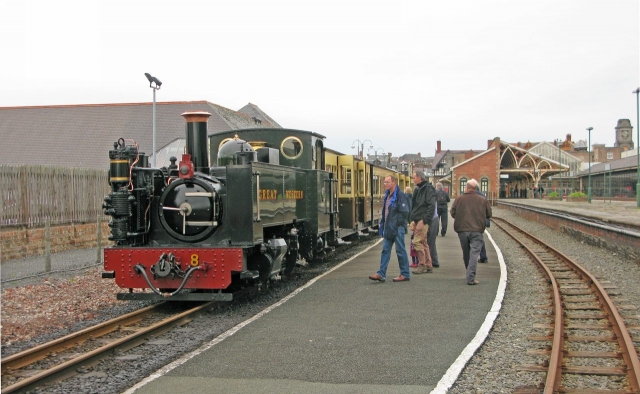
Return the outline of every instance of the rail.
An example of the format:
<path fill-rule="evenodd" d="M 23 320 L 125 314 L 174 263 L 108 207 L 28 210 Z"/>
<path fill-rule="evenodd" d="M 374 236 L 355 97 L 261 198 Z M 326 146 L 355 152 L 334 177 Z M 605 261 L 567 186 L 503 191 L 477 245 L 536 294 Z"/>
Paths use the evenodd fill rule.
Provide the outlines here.
<path fill-rule="evenodd" d="M 106 356 L 117 349 L 130 348 L 138 345 L 146 338 L 167 330 L 177 325 L 185 324 L 189 317 L 216 304 L 216 302 L 208 302 L 153 323 L 146 327 L 136 328 L 132 334 L 111 340 L 105 345 L 89 351 L 81 353 L 68 361 L 57 363 L 23 379 L 19 379 L 17 371 L 44 360 L 61 351 L 75 347 L 85 342 L 117 331 L 121 331 L 123 327 L 138 323 L 148 316 L 158 311 L 165 304 L 160 304 L 144 308 L 99 324 L 61 338 L 7 357 L 3 357 L 1 362 L 3 382 L 2 393 L 30 390 L 52 380 L 63 378 L 71 374 L 81 365 L 88 364 Z M 9 382 L 9 379 L 16 380 L 4 385 L 5 381 Z"/>
<path fill-rule="evenodd" d="M 553 328 L 552 343 L 545 384 L 544 393 L 552 393 L 560 391 L 563 374 L 577 374 L 626 375 L 630 390 L 634 393 L 640 391 L 640 362 L 631 337 L 624 321 L 616 306 L 602 284 L 582 266 L 540 239 L 519 229 L 516 225 L 499 218 L 493 218 L 494 223 L 523 247 L 544 273 L 551 285 L 553 317 Z M 573 357 L 613 357 L 609 354 L 588 352 L 566 352 L 566 341 L 597 341 L 599 340 L 611 340 L 617 342 L 625 366 L 621 368 L 568 366 L 568 361 Z M 564 331 L 568 326 L 567 319 L 580 319 L 584 321 L 608 319 L 609 323 L 604 326 L 595 324 L 579 326 L 583 328 L 588 327 L 595 330 L 604 329 L 612 329 L 611 337 L 582 337 L 578 338 L 566 335 Z M 573 302 L 584 304 L 584 300 L 570 302 L 569 297 L 576 294 L 594 297 L 602 313 L 593 315 L 576 317 L 566 313 L 565 309 L 569 309 Z M 574 277 L 585 288 L 590 290 L 576 292 L 560 285 L 558 279 L 566 280 Z M 523 370 L 540 371 L 539 366 L 524 367 Z M 573 281 L 572 286 L 577 284 Z"/>

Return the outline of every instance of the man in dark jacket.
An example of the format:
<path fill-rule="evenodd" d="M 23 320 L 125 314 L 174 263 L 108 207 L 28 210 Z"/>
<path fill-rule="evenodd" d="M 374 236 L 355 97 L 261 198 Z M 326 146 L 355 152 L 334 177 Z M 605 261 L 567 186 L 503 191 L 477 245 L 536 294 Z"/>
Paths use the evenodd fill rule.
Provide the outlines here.
<path fill-rule="evenodd" d="M 418 258 L 418 267 L 412 272 L 416 274 L 429 273 L 433 272 L 433 265 L 427 240 L 427 232 L 436 212 L 436 204 L 435 189 L 428 181 L 428 177 L 421 171 L 414 171 L 413 178 L 416 185 L 412 199 L 412 210 L 410 216 L 410 220 L 415 228 L 412 242 Z"/>
<path fill-rule="evenodd" d="M 463 253 L 463 257 L 466 270 L 466 280 L 468 285 L 475 285 L 479 283 L 475 278 L 478 258 L 483 244 L 483 235 L 486 225 L 486 220 L 492 216 L 492 211 L 487 199 L 482 196 L 477 194 L 478 185 L 476 179 L 472 179 L 467 182 L 464 194 L 456 198 L 451 209 L 451 215 L 454 219 L 454 229 L 458 235 Z"/>
<path fill-rule="evenodd" d="M 374 275 L 370 275 L 369 279 L 382 282 L 386 281 L 386 273 L 391 254 L 391 250 L 394 242 L 400 269 L 400 275 L 392 280 L 396 282 L 410 281 L 409 261 L 405 245 L 405 236 L 407 229 L 407 225 L 409 210 L 409 202 L 404 194 L 397 185 L 397 178 L 394 176 L 387 176 L 384 181 L 385 193 L 383 205 L 382 219 L 379 225 L 379 233 L 383 240 L 383 247 L 381 255 L 381 261 L 379 271 Z"/>
<path fill-rule="evenodd" d="M 448 204 L 450 201 L 450 197 L 448 193 L 444 189 L 442 183 L 438 182 L 436 184 L 436 190 L 437 212 L 440 219 L 441 229 L 441 236 L 445 236 L 447 231 L 448 223 Z"/>

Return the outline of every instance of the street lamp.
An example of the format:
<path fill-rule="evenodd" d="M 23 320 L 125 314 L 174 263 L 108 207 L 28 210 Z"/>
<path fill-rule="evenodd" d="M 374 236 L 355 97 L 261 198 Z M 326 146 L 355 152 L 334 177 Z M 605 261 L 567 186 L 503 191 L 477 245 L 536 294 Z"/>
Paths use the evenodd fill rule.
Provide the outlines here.
<path fill-rule="evenodd" d="M 637 98 L 637 118 L 636 122 L 637 136 L 636 142 L 637 154 L 637 177 L 636 192 L 637 208 L 640 208 L 640 125 L 639 127 L 640 121 L 640 87 L 631 93 L 636 94 Z"/>
<path fill-rule="evenodd" d="M 150 86 L 153 90 L 153 112 L 152 116 L 153 122 L 153 140 L 152 147 L 153 151 L 152 154 L 151 167 L 154 168 L 156 163 L 156 90 L 159 90 L 162 84 L 162 82 L 155 77 L 151 76 L 148 72 L 143 75 L 145 75 L 149 82 Z"/>
<path fill-rule="evenodd" d="M 563 199 L 562 182 L 562 151 L 560 141 L 558 141 L 559 155 L 559 169 L 560 185 L 559 183 L 560 189 L 560 201 L 564 200 Z"/>
<path fill-rule="evenodd" d="M 352 147 L 350 148 L 357 148 L 358 150 L 358 155 L 362 160 L 364 153 L 364 143 L 368 141 L 370 145 L 369 149 L 373 148 L 372 142 L 368 139 L 361 142 L 358 138 L 357 140 L 356 140 L 352 142 Z"/>
<path fill-rule="evenodd" d="M 382 154 L 386 154 L 386 153 L 383 148 L 377 148 L 376 150 L 375 148 L 376 163 L 377 165 L 378 157 L 378 151 L 382 150 Z M 384 162 L 386 163 L 386 161 Z M 386 168 L 386 164 L 385 165 Z"/>
<path fill-rule="evenodd" d="M 588 150 L 589 164 L 588 187 L 588 202 L 591 203 L 592 196 L 591 181 L 591 162 L 590 141 L 590 136 L 591 132 L 593 129 L 593 127 L 589 127 L 585 130 L 588 130 L 589 134 Z"/>

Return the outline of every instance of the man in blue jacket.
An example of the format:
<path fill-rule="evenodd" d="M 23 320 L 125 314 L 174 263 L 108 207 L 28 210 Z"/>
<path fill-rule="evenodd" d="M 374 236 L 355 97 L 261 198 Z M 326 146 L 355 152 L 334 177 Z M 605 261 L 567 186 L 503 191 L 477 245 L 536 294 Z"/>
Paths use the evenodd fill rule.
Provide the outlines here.
<path fill-rule="evenodd" d="M 383 239 L 383 247 L 381 255 L 381 261 L 379 271 L 374 275 L 370 275 L 369 279 L 382 282 L 386 281 L 386 273 L 391 254 L 391 249 L 395 242 L 396 252 L 400 269 L 400 275 L 392 280 L 396 282 L 410 281 L 409 261 L 405 245 L 405 235 L 407 230 L 407 226 L 409 211 L 409 204 L 405 195 L 397 185 L 397 178 L 394 176 L 387 176 L 384 180 L 385 193 L 383 207 L 382 217 L 379 227 L 379 231 L 380 235 Z"/>

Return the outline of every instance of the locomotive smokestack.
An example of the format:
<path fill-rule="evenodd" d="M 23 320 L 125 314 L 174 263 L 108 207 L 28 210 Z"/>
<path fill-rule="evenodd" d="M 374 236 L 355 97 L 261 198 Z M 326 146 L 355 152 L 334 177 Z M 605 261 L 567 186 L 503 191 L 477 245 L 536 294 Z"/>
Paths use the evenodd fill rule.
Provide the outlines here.
<path fill-rule="evenodd" d="M 187 153 L 191 155 L 191 158 L 194 165 L 194 170 L 202 173 L 209 174 L 209 170 L 207 146 L 207 122 L 211 114 L 207 112 L 195 111 L 197 112 L 186 112 L 182 114 L 186 121 L 186 141 Z"/>

